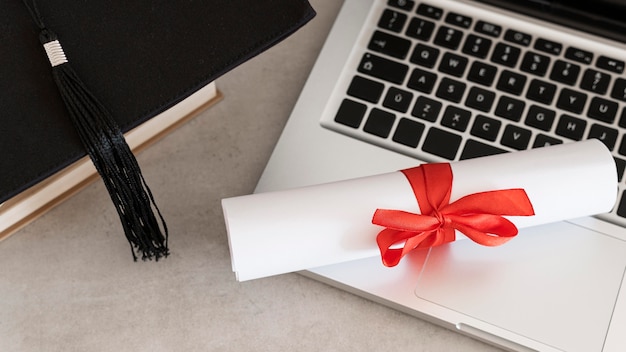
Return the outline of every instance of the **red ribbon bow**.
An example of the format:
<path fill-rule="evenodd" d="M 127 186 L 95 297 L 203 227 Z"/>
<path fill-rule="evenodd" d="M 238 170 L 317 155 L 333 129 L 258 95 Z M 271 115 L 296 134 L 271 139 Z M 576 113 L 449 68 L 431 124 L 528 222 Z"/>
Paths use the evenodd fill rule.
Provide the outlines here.
<path fill-rule="evenodd" d="M 488 246 L 501 245 L 517 235 L 519 229 L 512 223 L 501 215 L 522 216 L 534 215 L 533 207 L 524 189 L 508 189 L 475 193 L 463 197 L 449 204 L 452 187 L 452 171 L 449 163 L 438 164 L 426 164 L 402 171 L 410 183 L 420 208 L 421 215 L 398 210 L 377 209 L 371 223 L 387 227 L 376 236 L 384 265 L 389 266 L 396 266 L 403 256 L 414 249 L 436 246 L 455 240 L 455 230 L 458 230 L 477 243 Z M 390 248 L 402 244 L 402 248 Z"/>

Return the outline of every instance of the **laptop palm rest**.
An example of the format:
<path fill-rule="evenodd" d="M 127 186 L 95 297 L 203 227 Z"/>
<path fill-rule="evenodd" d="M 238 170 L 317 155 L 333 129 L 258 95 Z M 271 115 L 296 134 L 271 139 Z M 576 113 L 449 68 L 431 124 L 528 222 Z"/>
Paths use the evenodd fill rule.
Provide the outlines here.
<path fill-rule="evenodd" d="M 414 292 L 418 297 L 459 313 L 557 348 L 569 351 L 598 351 L 602 348 L 626 266 L 626 242 L 569 223 L 563 222 L 535 228 L 524 229 L 514 240 L 500 247 L 487 248 L 466 240 L 431 249 Z"/>

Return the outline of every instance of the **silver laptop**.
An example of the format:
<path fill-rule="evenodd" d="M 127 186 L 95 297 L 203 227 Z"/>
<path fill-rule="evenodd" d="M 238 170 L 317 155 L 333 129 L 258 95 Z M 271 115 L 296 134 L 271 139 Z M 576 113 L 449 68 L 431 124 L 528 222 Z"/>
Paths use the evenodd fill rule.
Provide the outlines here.
<path fill-rule="evenodd" d="M 307 270 L 303 274 L 509 350 L 568 351 L 626 351 L 626 205 L 622 175 L 626 164 L 626 0 L 549 1 L 527 0 L 346 0 L 257 187 L 257 193 L 388 172 L 431 161 L 452 161 L 591 138 L 601 139 L 613 152 L 620 177 L 619 198 L 612 213 L 523 230 L 507 247 L 486 248 L 464 241 L 412 253 L 395 268 L 383 267 L 378 257 Z"/>

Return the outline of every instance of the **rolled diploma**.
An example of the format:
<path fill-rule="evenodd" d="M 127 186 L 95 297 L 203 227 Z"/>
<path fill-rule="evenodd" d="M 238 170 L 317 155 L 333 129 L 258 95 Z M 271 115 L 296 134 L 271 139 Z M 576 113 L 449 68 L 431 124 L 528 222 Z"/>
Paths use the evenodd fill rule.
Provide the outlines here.
<path fill-rule="evenodd" d="M 222 204 L 226 222 L 233 269 L 239 281 L 264 277 L 380 255 L 375 236 L 384 228 L 370 223 L 376 209 L 393 209 L 420 213 L 415 196 L 404 173 L 397 172 L 288 190 L 223 199 Z M 527 217 L 517 216 L 505 217 L 521 228 L 608 212 L 614 206 L 617 194 L 617 176 L 614 161 L 610 153 L 602 143 L 596 140 L 585 141 L 455 162 L 451 163 L 453 177 L 451 203 L 463 196 L 478 192 L 514 188 L 524 188 L 537 215 Z M 457 239 L 464 237 L 457 231 Z"/>

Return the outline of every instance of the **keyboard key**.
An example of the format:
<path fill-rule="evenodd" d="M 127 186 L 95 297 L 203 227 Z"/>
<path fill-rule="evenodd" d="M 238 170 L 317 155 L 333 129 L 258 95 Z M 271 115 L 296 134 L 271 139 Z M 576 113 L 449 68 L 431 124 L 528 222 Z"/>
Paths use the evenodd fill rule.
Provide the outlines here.
<path fill-rule="evenodd" d="M 386 9 L 383 13 L 378 23 L 378 27 L 384 29 L 399 33 L 401 32 L 408 17 L 407 15 L 399 12 L 388 9 Z"/>
<path fill-rule="evenodd" d="M 485 112 L 489 112 L 492 106 L 495 99 L 495 93 L 491 91 L 485 90 L 481 88 L 476 87 L 472 87 L 469 91 L 468 95 L 465 102 L 465 105 L 472 108 Z"/>
<path fill-rule="evenodd" d="M 598 59 L 596 63 L 596 67 L 616 73 L 620 74 L 624 71 L 625 63 L 624 61 L 620 60 L 613 59 L 605 56 L 599 56 Z"/>
<path fill-rule="evenodd" d="M 424 96 L 420 96 L 417 100 L 411 114 L 414 116 L 428 121 L 435 122 L 437 119 L 442 106 L 443 105 L 439 102 L 431 99 Z"/>
<path fill-rule="evenodd" d="M 445 22 L 450 24 L 456 26 L 463 28 L 470 28 L 473 19 L 467 16 L 452 12 L 449 12 L 445 18 Z"/>
<path fill-rule="evenodd" d="M 384 89 L 384 85 L 382 83 L 370 80 L 360 76 L 355 76 L 352 80 L 347 92 L 348 95 L 373 103 L 377 103 L 382 95 Z"/>
<path fill-rule="evenodd" d="M 611 77 L 610 75 L 596 70 L 591 69 L 587 69 L 583 75 L 580 85 L 582 89 L 599 94 L 605 94 L 607 91 L 610 83 Z"/>
<path fill-rule="evenodd" d="M 497 67 L 478 61 L 474 61 L 467 76 L 468 80 L 477 83 L 487 86 L 491 86 L 495 78 L 497 71 Z"/>
<path fill-rule="evenodd" d="M 451 128 L 458 131 L 463 132 L 467 129 L 471 116 L 471 112 L 451 105 L 446 108 L 442 118 L 441 125 Z"/>
<path fill-rule="evenodd" d="M 416 3 L 412 0 L 389 0 L 388 3 L 389 6 L 395 7 L 403 10 L 410 11 L 412 10 L 415 4 Z"/>
<path fill-rule="evenodd" d="M 557 101 L 557 107 L 568 111 L 580 114 L 583 110 L 587 99 L 587 95 L 583 93 L 568 89 L 564 88 L 561 92 Z"/>
<path fill-rule="evenodd" d="M 455 50 L 458 48 L 463 37 L 463 33 L 462 31 L 445 26 L 441 26 L 438 30 L 434 40 L 434 44 L 450 49 Z"/>
<path fill-rule="evenodd" d="M 505 118 L 512 121 L 520 121 L 522 115 L 524 110 L 525 105 L 524 101 L 519 100 L 503 95 L 499 100 L 495 110 L 495 115 L 501 117 Z"/>
<path fill-rule="evenodd" d="M 587 116 L 588 116 L 594 119 L 608 123 L 613 123 L 617 114 L 618 106 L 616 102 L 609 101 L 605 99 L 597 97 L 595 97 L 591 100 Z"/>
<path fill-rule="evenodd" d="M 474 56 L 480 58 L 486 58 L 488 54 L 491 47 L 492 41 L 489 39 L 481 37 L 476 35 L 470 34 L 467 38 L 463 47 L 462 52 L 466 54 Z"/>
<path fill-rule="evenodd" d="M 623 108 L 621 114 L 620 113 L 620 118 L 618 122 L 619 127 L 626 128 L 626 108 Z"/>
<path fill-rule="evenodd" d="M 611 97 L 622 101 L 626 101 L 626 79 L 618 78 L 615 82 L 613 88 L 611 92 Z"/>
<path fill-rule="evenodd" d="M 623 179 L 624 173 L 626 170 L 626 160 L 625 160 L 618 158 L 614 158 L 616 165 L 618 177 L 618 182 L 621 182 Z"/>
<path fill-rule="evenodd" d="M 362 121 L 367 109 L 366 105 L 348 99 L 344 99 L 341 104 L 336 115 L 334 120 L 339 123 L 350 127 L 357 128 L 359 127 Z"/>
<path fill-rule="evenodd" d="M 474 28 L 475 31 L 479 33 L 487 35 L 495 38 L 499 37 L 502 31 L 502 27 L 491 23 L 480 20 L 476 24 Z"/>
<path fill-rule="evenodd" d="M 462 137 L 458 135 L 433 127 L 428 132 L 423 144 L 422 149 L 426 152 L 450 160 L 454 160 L 461 143 Z"/>
<path fill-rule="evenodd" d="M 421 66 L 429 68 L 433 68 L 436 62 L 439 55 L 439 49 L 428 46 L 421 44 L 417 44 L 410 59 L 411 62 Z"/>
<path fill-rule="evenodd" d="M 574 85 L 577 79 L 580 72 L 580 66 L 561 60 L 557 60 L 554 65 L 550 77 L 550 79 L 558 82 L 570 85 Z"/>
<path fill-rule="evenodd" d="M 524 46 L 529 46 L 532 40 L 532 36 L 528 34 L 514 30 L 508 29 L 505 34 L 504 39 L 510 42 Z"/>
<path fill-rule="evenodd" d="M 626 135 L 624 135 L 620 144 L 618 151 L 619 154 L 622 155 L 626 156 Z"/>
<path fill-rule="evenodd" d="M 538 38 L 535 43 L 534 48 L 537 50 L 548 53 L 549 54 L 555 55 L 559 55 L 561 53 L 562 49 L 562 44 L 556 42 L 541 38 Z"/>
<path fill-rule="evenodd" d="M 470 139 L 466 143 L 464 148 L 459 159 L 463 160 L 492 155 L 505 153 L 507 151 L 491 145 L 486 144 Z"/>
<path fill-rule="evenodd" d="M 529 126 L 534 127 L 546 131 L 550 131 L 554 122 L 556 114 L 553 110 L 551 110 L 535 105 L 530 106 L 530 107 L 526 117 L 525 124 Z"/>
<path fill-rule="evenodd" d="M 503 43 L 498 43 L 495 47 L 494 51 L 490 60 L 495 63 L 510 67 L 515 67 L 519 58 L 521 51 L 522 50 L 514 46 Z"/>
<path fill-rule="evenodd" d="M 411 46 L 411 41 L 407 39 L 402 38 L 383 32 L 379 31 L 375 31 L 368 45 L 368 49 L 394 57 L 400 59 L 404 59 L 407 55 Z"/>
<path fill-rule="evenodd" d="M 468 58 L 447 52 L 443 56 L 439 66 L 438 70 L 444 73 L 459 77 L 463 76 L 466 67 L 468 62 Z"/>
<path fill-rule="evenodd" d="M 393 83 L 400 84 L 403 82 L 408 70 L 408 66 L 400 63 L 367 53 L 363 57 L 358 68 L 358 72 L 388 81 Z"/>
<path fill-rule="evenodd" d="M 532 134 L 531 131 L 514 125 L 507 125 L 504 130 L 501 142 L 502 145 L 510 147 L 517 150 L 523 150 L 527 149 Z"/>
<path fill-rule="evenodd" d="M 424 4 L 423 3 L 418 6 L 416 13 L 434 19 L 438 20 L 439 19 L 443 16 L 443 10 L 439 8 L 430 5 Z"/>
<path fill-rule="evenodd" d="M 501 74 L 496 87 L 500 90 L 519 96 L 522 92 L 524 88 L 526 80 L 526 76 L 513 72 L 507 70 L 503 70 Z"/>
<path fill-rule="evenodd" d="M 532 52 L 529 51 L 525 54 L 520 68 L 522 71 L 537 75 L 538 76 L 544 76 L 546 73 L 551 60 L 548 56 Z"/>
<path fill-rule="evenodd" d="M 621 198 L 617 207 L 617 211 L 616 212 L 618 216 L 622 217 L 626 217 L 626 195 L 624 194 L 622 194 Z"/>
<path fill-rule="evenodd" d="M 473 125 L 470 132 L 472 135 L 491 141 L 495 141 L 502 123 L 500 121 L 481 115 L 477 115 Z"/>
<path fill-rule="evenodd" d="M 399 122 L 395 132 L 392 138 L 392 140 L 398 143 L 414 148 L 416 148 L 422 136 L 423 132 L 425 128 L 425 125 L 419 122 L 406 118 L 402 118 Z"/>
<path fill-rule="evenodd" d="M 407 84 L 408 87 L 415 90 L 425 93 L 431 93 L 433 89 L 437 79 L 437 75 L 431 72 L 426 71 L 416 68 L 412 73 Z"/>
<path fill-rule="evenodd" d="M 576 141 L 580 141 L 582 139 L 586 125 L 586 121 L 569 115 L 563 114 L 560 118 L 556 128 L 556 134 Z"/>
<path fill-rule="evenodd" d="M 389 134 L 394 123 L 395 119 L 395 115 L 391 113 L 375 108 L 373 108 L 370 113 L 367 119 L 363 129 L 366 132 L 378 136 L 382 138 L 386 138 Z"/>
<path fill-rule="evenodd" d="M 436 96 L 456 103 L 460 102 L 466 88 L 466 84 L 464 83 L 447 78 L 444 77 L 441 81 L 436 93 Z"/>
<path fill-rule="evenodd" d="M 544 147 L 553 145 L 562 144 L 563 142 L 562 140 L 549 136 L 542 134 L 538 134 L 534 142 L 532 147 L 535 148 Z"/>
<path fill-rule="evenodd" d="M 413 38 L 424 41 L 429 41 L 431 37 L 435 27 L 435 23 L 420 18 L 414 17 L 410 22 L 406 32 L 406 35 Z"/>
<path fill-rule="evenodd" d="M 593 124 L 590 129 L 588 137 L 589 139 L 593 138 L 597 139 L 601 141 L 606 145 L 609 150 L 613 150 L 615 146 L 618 136 L 618 130 L 601 125 L 597 124 Z"/>
<path fill-rule="evenodd" d="M 571 60 L 579 62 L 585 64 L 591 64 L 593 60 L 594 54 L 588 51 L 580 49 L 573 47 L 568 47 L 565 53 L 565 57 Z"/>
<path fill-rule="evenodd" d="M 536 79 L 533 79 L 530 83 L 526 96 L 528 99 L 532 100 L 549 105 L 551 104 L 554 98 L 556 91 L 556 85 Z"/>
<path fill-rule="evenodd" d="M 407 111 L 412 100 L 413 94 L 407 91 L 402 90 L 395 87 L 390 87 L 385 98 L 383 102 L 383 106 L 403 113 Z"/>

